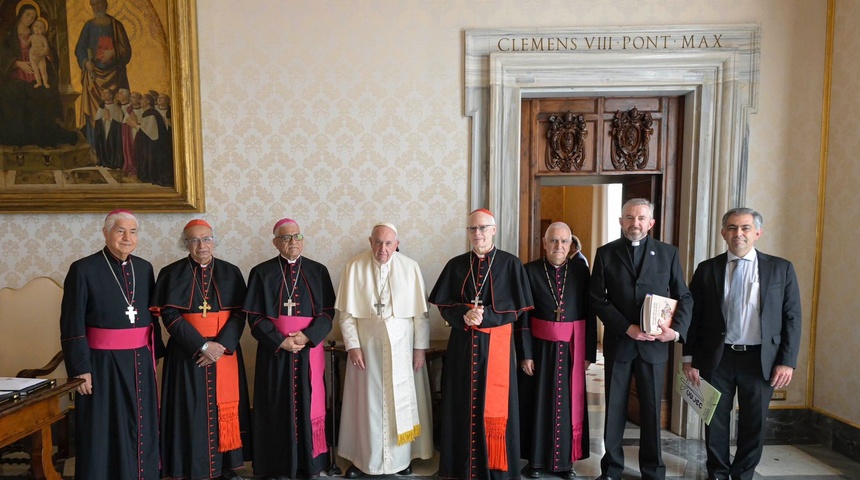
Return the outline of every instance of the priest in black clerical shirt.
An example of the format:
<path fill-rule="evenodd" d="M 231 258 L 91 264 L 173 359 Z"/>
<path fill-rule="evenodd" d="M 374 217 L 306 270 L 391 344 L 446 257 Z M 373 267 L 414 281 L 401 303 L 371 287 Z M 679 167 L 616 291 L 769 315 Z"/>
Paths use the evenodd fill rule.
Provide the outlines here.
<path fill-rule="evenodd" d="M 211 225 L 204 220 L 196 219 L 187 223 L 182 232 L 182 245 L 190 254 L 165 267 L 159 272 L 152 309 L 160 314 L 164 326 L 171 335 L 166 350 L 162 381 L 161 442 L 162 477 L 167 478 L 219 479 L 238 479 L 235 470 L 244 464 L 243 449 L 250 450 L 250 424 L 249 403 L 243 358 L 239 343 L 246 322 L 242 306 L 246 292 L 245 282 L 238 267 L 214 256 L 216 242 Z"/>
<path fill-rule="evenodd" d="M 75 398 L 75 441 L 76 449 L 75 478 L 91 480 L 159 480 L 158 417 L 155 366 L 154 359 L 161 356 L 163 348 L 160 327 L 148 308 L 154 283 L 153 270 L 150 263 L 131 254 L 137 246 L 138 223 L 134 215 L 125 210 L 115 210 L 106 217 L 103 228 L 105 248 L 72 264 L 65 279 L 60 321 L 62 346 L 68 376 L 83 379 L 84 383 L 77 387 Z"/>
<path fill-rule="evenodd" d="M 619 479 L 624 468 L 623 440 L 631 378 L 635 375 L 641 420 L 639 462 L 643 479 L 664 479 L 666 469 L 662 457 L 660 439 L 660 409 L 665 371 L 671 343 L 683 340 L 689 325 L 692 308 L 692 298 L 685 282 L 677 248 L 649 237 L 647 232 L 654 226 L 653 205 L 648 200 L 639 198 L 627 201 L 623 206 L 620 221 L 623 237 L 599 248 L 594 259 L 590 287 L 591 307 L 605 325 L 604 335 L 606 420 L 604 433 L 605 453 L 601 461 L 602 478 Z M 660 335 L 647 335 L 639 329 L 641 303 L 649 292 L 678 300 L 677 309 L 670 325 L 663 325 Z"/>

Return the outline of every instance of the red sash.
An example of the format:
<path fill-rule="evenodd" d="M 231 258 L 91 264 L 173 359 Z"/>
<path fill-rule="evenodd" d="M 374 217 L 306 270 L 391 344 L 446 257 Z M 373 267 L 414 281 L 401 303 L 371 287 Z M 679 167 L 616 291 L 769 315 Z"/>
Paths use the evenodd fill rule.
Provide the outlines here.
<path fill-rule="evenodd" d="M 216 401 L 218 408 L 219 436 L 219 452 L 225 452 L 242 447 L 241 430 L 239 419 L 239 370 L 238 359 L 236 355 L 224 355 L 215 363 L 216 375 Z M 231 314 L 229 310 L 208 313 L 205 318 L 202 313 L 190 313 L 182 314 L 182 317 L 204 337 L 211 338 L 216 337 L 228 320 Z"/>
<path fill-rule="evenodd" d="M 488 467 L 493 470 L 508 471 L 506 444 L 506 429 L 507 425 L 510 382 L 510 352 L 511 346 L 512 324 L 508 324 L 497 327 L 473 329 L 490 335 L 486 379 L 486 386 L 484 412 L 485 431 L 488 455 Z"/>
<path fill-rule="evenodd" d="M 573 435 L 571 461 L 575 461 L 581 459 L 583 455 L 582 448 L 582 438 L 585 407 L 579 400 L 585 398 L 585 370 L 584 366 L 585 360 L 585 322 L 581 320 L 570 322 L 553 322 L 535 318 L 530 319 L 531 332 L 534 337 L 551 342 L 570 342 L 572 359 L 570 377 L 571 418 Z"/>
<path fill-rule="evenodd" d="M 320 344 L 309 349 L 309 372 L 311 391 L 311 409 L 310 413 L 312 430 L 313 457 L 318 456 L 328 451 L 325 436 L 325 387 L 324 383 L 325 357 L 324 346 Z M 278 330 L 282 335 L 287 336 L 308 327 L 312 321 L 313 317 L 281 316 L 273 322 Z"/>

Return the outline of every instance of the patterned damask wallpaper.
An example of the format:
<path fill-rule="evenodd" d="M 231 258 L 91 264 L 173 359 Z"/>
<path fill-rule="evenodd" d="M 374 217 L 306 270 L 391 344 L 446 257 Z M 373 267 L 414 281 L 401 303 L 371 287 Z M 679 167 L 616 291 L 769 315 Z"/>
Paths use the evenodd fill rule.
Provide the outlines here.
<path fill-rule="evenodd" d="M 270 232 L 275 219 L 287 216 L 297 219 L 308 236 L 305 255 L 327 264 L 336 283 L 345 260 L 366 248 L 370 225 L 379 219 L 396 223 L 402 236 L 401 250 L 421 263 L 429 289 L 448 258 L 466 250 L 464 226 L 469 207 L 469 120 L 463 113 L 463 29 L 479 28 L 738 23 L 761 23 L 763 30 L 760 98 L 750 129 L 749 204 L 763 210 L 768 229 L 760 244 L 763 250 L 795 260 L 801 282 L 805 315 L 809 312 L 812 289 L 818 162 L 826 2 L 759 0 L 741 3 L 730 0 L 698 0 L 589 2 L 582 0 L 430 0 L 324 0 L 311 2 L 260 0 L 238 8 L 232 0 L 207 0 L 198 4 L 204 156 L 207 213 L 201 215 L 216 226 L 219 256 L 240 266 L 246 274 L 253 265 L 274 256 Z M 70 262 L 101 247 L 101 214 L 57 214 L 0 216 L 0 286 L 17 288 L 38 275 L 62 281 Z M 189 214 L 140 214 L 141 236 L 138 253 L 159 268 L 182 255 L 176 239 Z M 806 371 L 800 369 L 788 403 L 804 404 Z M 856 12 L 839 24 L 853 33 L 858 22 Z M 857 78 L 856 66 L 843 66 L 842 82 Z M 843 188 L 848 196 L 854 187 L 837 182 L 830 189 Z M 854 406 L 844 416 L 860 421 Z M 839 223 L 846 229 L 856 222 Z M 440 325 L 435 336 L 445 335 Z"/>

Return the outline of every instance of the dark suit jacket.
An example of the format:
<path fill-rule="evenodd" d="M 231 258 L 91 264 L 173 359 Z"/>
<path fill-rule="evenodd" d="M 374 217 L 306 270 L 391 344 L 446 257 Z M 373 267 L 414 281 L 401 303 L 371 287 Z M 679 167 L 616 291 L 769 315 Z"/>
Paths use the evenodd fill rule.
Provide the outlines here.
<path fill-rule="evenodd" d="M 762 373 L 765 380 L 769 380 L 774 365 L 783 365 L 796 368 L 801 334 L 802 317 L 798 284 L 793 266 L 789 261 L 757 251 L 759 271 L 760 312 L 762 336 L 761 359 Z M 699 263 L 690 286 L 694 301 L 693 314 L 688 339 L 684 348 L 684 355 L 693 355 L 692 366 L 700 370 L 711 371 L 719 364 L 723 351 L 727 329 L 723 308 L 727 254 L 725 253 Z"/>
<path fill-rule="evenodd" d="M 680 333 L 682 340 L 686 339 L 692 308 L 693 301 L 684 279 L 677 248 L 652 238 L 648 239 L 640 273 L 636 275 L 625 245 L 626 240 L 622 237 L 599 248 L 594 259 L 590 289 L 592 308 L 604 324 L 604 355 L 608 361 L 630 361 L 638 355 L 646 362 L 653 364 L 667 362 L 670 343 L 635 341 L 625 333 L 631 324 L 639 324 L 641 307 L 646 294 L 656 294 L 679 300 L 671 327 Z"/>

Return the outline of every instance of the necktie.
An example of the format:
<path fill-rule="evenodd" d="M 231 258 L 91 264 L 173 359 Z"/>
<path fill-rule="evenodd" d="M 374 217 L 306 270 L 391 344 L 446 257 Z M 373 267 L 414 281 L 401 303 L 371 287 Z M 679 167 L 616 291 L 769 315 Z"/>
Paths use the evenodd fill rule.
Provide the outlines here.
<path fill-rule="evenodd" d="M 734 343 L 740 340 L 742 333 L 742 322 L 744 317 L 745 307 L 745 290 L 744 283 L 745 271 L 748 261 L 743 258 L 734 259 L 735 265 L 732 275 L 730 286 L 727 309 L 728 319 L 727 317 L 728 328 L 727 343 Z"/>

